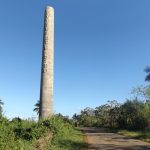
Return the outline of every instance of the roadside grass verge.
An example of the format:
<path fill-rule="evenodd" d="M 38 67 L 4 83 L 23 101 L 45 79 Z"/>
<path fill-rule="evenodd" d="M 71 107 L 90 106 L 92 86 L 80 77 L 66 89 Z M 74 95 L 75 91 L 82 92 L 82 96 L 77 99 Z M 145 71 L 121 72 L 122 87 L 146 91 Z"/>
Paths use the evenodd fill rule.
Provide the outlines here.
<path fill-rule="evenodd" d="M 109 133 L 112 132 L 110 133 L 115 133 L 129 137 L 136 139 L 137 139 L 150 143 L 150 130 L 138 131 L 134 131 L 122 129 L 121 131 L 121 129 L 113 128 L 104 128 L 105 131 Z"/>
<path fill-rule="evenodd" d="M 118 130 L 117 132 L 118 134 L 133 138 L 138 139 L 143 141 L 148 142 L 150 143 L 150 130 L 144 131 L 134 131 L 122 130 Z"/>
<path fill-rule="evenodd" d="M 55 129 L 51 144 L 49 148 L 49 150 L 86 150 L 87 146 L 84 140 L 84 136 L 82 132 L 78 130 L 73 126 L 66 122 L 61 123 L 63 122 L 62 121 L 59 117 L 59 120 L 58 118 L 54 118 L 53 121 L 53 123 L 55 127 Z"/>

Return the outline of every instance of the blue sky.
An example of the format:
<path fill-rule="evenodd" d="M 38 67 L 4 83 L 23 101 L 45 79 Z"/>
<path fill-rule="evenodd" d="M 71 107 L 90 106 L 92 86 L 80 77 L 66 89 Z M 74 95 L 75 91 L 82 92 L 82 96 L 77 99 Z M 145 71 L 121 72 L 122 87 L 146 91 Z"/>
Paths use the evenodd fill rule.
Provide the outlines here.
<path fill-rule="evenodd" d="M 40 75 L 43 29 L 44 10 L 46 5 L 53 6 L 55 10 L 55 43 L 54 96 L 54 109 L 57 114 L 59 112 L 65 115 L 71 115 L 86 107 L 95 107 L 105 103 L 109 100 L 117 100 L 120 102 L 124 102 L 126 98 L 130 97 L 130 93 L 133 87 L 136 87 L 142 84 L 149 84 L 144 82 L 145 75 L 144 68 L 150 64 L 150 0 L 62 0 L 44 0 L 40 1 L 30 0 L 26 0 L 22 1 L 18 0 L 1 0 L 0 7 L 0 80 L 0 96 L 4 103 L 4 114 L 9 118 L 15 117 L 19 116 L 25 118 L 36 116 L 36 113 L 33 112 L 34 105 L 39 98 L 40 84 Z"/>

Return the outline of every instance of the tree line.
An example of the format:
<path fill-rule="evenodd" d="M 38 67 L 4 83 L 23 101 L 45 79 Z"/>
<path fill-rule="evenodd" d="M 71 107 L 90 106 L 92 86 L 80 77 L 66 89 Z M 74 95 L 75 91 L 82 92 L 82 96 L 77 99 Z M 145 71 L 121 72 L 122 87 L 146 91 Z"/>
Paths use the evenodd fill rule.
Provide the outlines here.
<path fill-rule="evenodd" d="M 81 110 L 80 114 L 75 114 L 73 115 L 73 119 L 76 125 L 77 126 L 96 127 L 115 128 L 119 129 L 138 130 L 143 130 L 150 129 L 150 86 L 141 86 L 136 88 L 131 92 L 134 96 L 132 99 L 126 99 L 126 101 L 122 104 L 118 103 L 117 100 L 113 100 L 107 101 L 107 103 L 103 105 L 101 105 L 93 109 L 88 107 L 83 110 Z M 145 76 L 145 81 L 150 81 L 150 67 L 146 67 L 144 71 L 147 73 L 146 78 Z"/>
<path fill-rule="evenodd" d="M 111 100 L 107 101 L 107 103 L 103 105 L 101 105 L 93 109 L 88 107 L 82 110 L 81 110 L 80 114 L 74 114 L 71 120 L 68 118 L 70 117 L 59 114 L 57 115 L 62 118 L 67 122 L 74 124 L 77 126 L 96 127 L 115 128 L 120 129 L 137 130 L 141 130 L 150 129 L 150 86 L 142 86 L 135 88 L 131 93 L 135 95 L 132 99 L 128 99 L 122 104 L 118 103 L 117 100 Z M 145 78 L 145 81 L 150 81 L 150 67 L 144 68 L 147 75 Z M 38 115 L 39 113 L 40 103 L 39 99 L 38 101 L 34 106 L 34 107 L 33 111 L 37 112 Z M 2 107 L 4 103 L 0 99 L 0 115 L 2 115 L 2 111 L 3 111 Z"/>
<path fill-rule="evenodd" d="M 120 129 L 137 130 L 141 130 L 150 129 L 150 103 L 148 102 L 141 101 L 136 98 L 135 99 L 129 100 L 130 99 L 126 100 L 123 104 L 118 103 L 116 100 L 109 101 L 105 104 L 97 107 L 94 109 L 90 108 L 86 108 L 83 110 L 81 110 L 81 113 L 77 115 L 78 114 L 74 114 L 73 117 L 73 119 L 77 126 L 96 127 L 113 128 Z"/>

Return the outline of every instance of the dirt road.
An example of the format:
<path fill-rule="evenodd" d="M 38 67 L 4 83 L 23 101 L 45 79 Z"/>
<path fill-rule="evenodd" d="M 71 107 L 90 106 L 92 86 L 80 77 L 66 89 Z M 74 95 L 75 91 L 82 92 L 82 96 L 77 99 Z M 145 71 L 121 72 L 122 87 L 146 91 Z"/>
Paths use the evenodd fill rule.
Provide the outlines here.
<path fill-rule="evenodd" d="M 89 145 L 88 150 L 150 150 L 150 143 L 143 142 L 139 140 L 133 139 L 120 135 L 113 133 L 108 133 L 106 132 L 102 129 L 88 128 L 83 128 L 82 130 L 84 131 L 86 135 L 86 139 Z"/>

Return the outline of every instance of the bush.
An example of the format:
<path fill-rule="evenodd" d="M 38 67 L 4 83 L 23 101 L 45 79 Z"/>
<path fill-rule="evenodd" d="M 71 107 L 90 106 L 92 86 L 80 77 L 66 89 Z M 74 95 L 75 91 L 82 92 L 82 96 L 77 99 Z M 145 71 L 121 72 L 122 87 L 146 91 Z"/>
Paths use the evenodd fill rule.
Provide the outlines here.
<path fill-rule="evenodd" d="M 27 120 L 23 120 L 19 118 L 15 118 L 10 121 L 7 118 L 0 116 L 0 150 L 21 150 L 19 149 L 26 150 L 41 149 L 45 150 L 49 149 L 54 150 L 61 148 L 62 150 L 69 149 L 75 149 L 74 146 L 78 147 L 78 144 L 75 144 L 73 140 L 83 142 L 82 136 L 78 134 L 76 134 L 77 132 L 71 124 L 62 117 L 58 116 L 53 116 L 49 119 L 42 121 L 36 122 Z M 68 140 L 67 144 L 63 143 Z"/>

